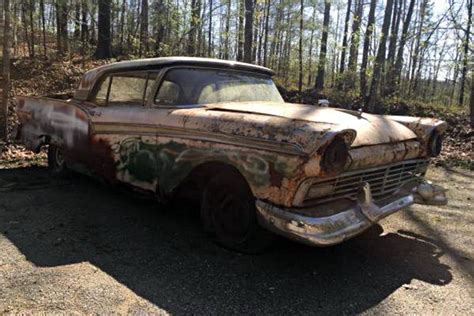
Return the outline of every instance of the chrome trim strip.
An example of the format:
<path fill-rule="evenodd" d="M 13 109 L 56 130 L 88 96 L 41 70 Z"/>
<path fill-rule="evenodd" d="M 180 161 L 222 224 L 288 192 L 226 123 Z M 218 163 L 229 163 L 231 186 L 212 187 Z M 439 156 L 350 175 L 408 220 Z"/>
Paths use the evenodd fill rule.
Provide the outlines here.
<path fill-rule="evenodd" d="M 243 136 L 225 134 L 171 127 L 161 126 L 149 124 L 125 123 L 117 123 L 93 122 L 92 135 L 103 134 L 117 134 L 121 135 L 128 134 L 165 137 L 174 137 L 202 141 L 207 141 L 236 146 L 245 147 L 256 149 L 262 149 L 280 153 L 289 154 L 307 157 L 307 154 L 303 151 L 302 147 L 296 144 L 289 144 Z"/>

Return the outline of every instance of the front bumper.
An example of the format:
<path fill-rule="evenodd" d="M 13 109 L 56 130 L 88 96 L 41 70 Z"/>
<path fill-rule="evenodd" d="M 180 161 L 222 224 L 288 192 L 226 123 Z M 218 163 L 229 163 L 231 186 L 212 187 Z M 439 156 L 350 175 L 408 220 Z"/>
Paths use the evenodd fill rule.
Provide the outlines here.
<path fill-rule="evenodd" d="M 425 198 L 421 200 L 418 192 L 421 185 L 426 191 L 427 181 L 416 185 L 404 188 L 392 196 L 376 202 L 372 199 L 370 186 L 367 182 L 360 190 L 357 200 L 352 203 L 347 207 L 332 214 L 321 216 L 310 216 L 299 214 L 297 210 L 281 208 L 260 200 L 256 202 L 258 220 L 261 225 L 271 231 L 297 241 L 316 246 L 327 246 L 340 243 L 361 233 L 385 217 L 414 203 L 433 204 Z M 433 200 L 437 204 L 446 204 L 447 200 L 443 190 L 433 186 Z M 307 209 L 305 213 L 312 213 L 312 209 Z M 317 213 L 316 209 L 313 213 Z"/>

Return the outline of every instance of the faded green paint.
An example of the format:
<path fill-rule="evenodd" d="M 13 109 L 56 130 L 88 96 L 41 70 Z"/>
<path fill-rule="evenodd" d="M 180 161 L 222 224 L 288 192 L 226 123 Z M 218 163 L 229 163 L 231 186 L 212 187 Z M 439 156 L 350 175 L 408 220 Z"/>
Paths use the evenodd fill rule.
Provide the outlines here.
<path fill-rule="evenodd" d="M 165 192 L 171 192 L 196 166 L 211 161 L 222 162 L 236 167 L 253 187 L 266 187 L 271 185 L 271 174 L 276 173 L 282 178 L 288 178 L 294 175 L 297 169 L 297 165 L 288 164 L 288 158 L 278 154 L 266 153 L 261 153 L 247 149 L 243 150 L 228 150 L 221 148 L 194 147 L 188 143 L 183 143 L 172 141 L 156 144 L 145 141 L 140 137 L 129 137 L 112 147 L 118 159 L 117 166 L 117 172 L 126 172 L 136 180 L 152 183 L 157 179 L 160 186 Z"/>

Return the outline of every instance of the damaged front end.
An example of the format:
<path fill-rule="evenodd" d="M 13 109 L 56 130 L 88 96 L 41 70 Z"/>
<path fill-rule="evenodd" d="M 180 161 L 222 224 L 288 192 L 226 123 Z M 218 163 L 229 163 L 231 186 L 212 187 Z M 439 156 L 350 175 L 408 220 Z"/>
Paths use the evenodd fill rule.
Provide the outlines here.
<path fill-rule="evenodd" d="M 297 241 L 316 246 L 327 246 L 340 243 L 361 233 L 385 217 L 401 209 L 416 203 L 434 205 L 445 205 L 447 201 L 444 190 L 425 182 L 411 188 L 407 188 L 392 196 L 378 201 L 373 199 L 370 186 L 367 182 L 361 189 L 357 200 L 349 205 L 342 203 L 347 207 L 331 213 L 318 216 L 301 215 L 301 209 L 284 209 L 265 202 L 261 200 L 257 200 L 258 219 L 260 224 L 271 231 Z M 328 203 L 312 208 L 305 209 L 303 213 L 316 213 L 326 207 L 332 207 L 334 203 Z M 420 186 L 434 193 L 428 197 L 423 197 L 417 193 Z"/>
<path fill-rule="evenodd" d="M 385 217 L 401 209 L 416 203 L 434 205 L 445 205 L 447 201 L 445 194 L 445 190 L 423 179 L 429 161 L 423 159 L 416 159 L 396 163 L 386 166 L 344 173 L 336 177 L 328 179 L 310 179 L 301 185 L 295 199 L 294 208 L 282 208 L 262 200 L 256 202 L 258 217 L 260 224 L 273 232 L 304 243 L 317 246 L 327 246 L 339 243 L 361 233 Z"/>

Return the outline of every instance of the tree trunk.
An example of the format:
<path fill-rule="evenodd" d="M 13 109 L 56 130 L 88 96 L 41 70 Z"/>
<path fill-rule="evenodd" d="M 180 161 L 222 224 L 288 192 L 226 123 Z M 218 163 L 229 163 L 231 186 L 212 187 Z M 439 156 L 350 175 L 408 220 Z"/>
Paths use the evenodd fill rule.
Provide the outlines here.
<path fill-rule="evenodd" d="M 367 79 L 366 74 L 368 62 L 368 58 L 371 38 L 374 30 L 375 24 L 375 12 L 377 0 L 371 0 L 368 18 L 368 23 L 364 39 L 363 51 L 361 67 L 360 72 L 360 94 L 365 101 L 367 95 Z"/>
<path fill-rule="evenodd" d="M 60 4 L 61 14 L 61 20 L 60 18 L 61 25 L 61 29 L 60 27 L 61 32 L 60 37 L 61 35 L 62 49 L 65 54 L 68 50 L 68 31 L 67 27 L 68 23 L 68 6 L 66 2 L 66 0 L 61 0 L 61 6 Z"/>
<path fill-rule="evenodd" d="M 29 38 L 29 36 L 28 25 L 26 15 L 27 5 L 25 0 L 23 0 L 21 6 L 21 16 L 23 27 L 24 32 L 25 40 L 27 44 L 28 52 L 29 57 L 33 57 L 32 54 L 31 42 Z"/>
<path fill-rule="evenodd" d="M 29 5 L 29 19 L 30 27 L 31 51 L 31 57 L 34 58 L 35 56 L 35 36 L 34 21 L 33 16 L 35 9 L 35 4 L 34 0 L 30 0 Z"/>
<path fill-rule="evenodd" d="M 339 72 L 341 74 L 344 72 L 345 68 L 345 60 L 347 44 L 347 39 L 350 17 L 352 0 L 348 0 L 347 9 L 345 17 L 345 21 L 343 38 L 341 56 Z"/>
<path fill-rule="evenodd" d="M 82 0 L 81 10 L 82 10 L 81 32 L 81 39 L 83 43 L 83 47 L 87 41 L 88 43 L 89 37 L 89 30 L 87 21 L 88 11 L 88 0 Z"/>
<path fill-rule="evenodd" d="M 80 37 L 81 18 L 81 3 L 80 1 L 76 1 L 75 4 L 74 13 L 75 11 L 74 22 L 74 38 L 76 41 L 81 38 Z"/>
<path fill-rule="evenodd" d="M 110 25 L 111 1 L 112 0 L 99 0 L 98 2 L 99 6 L 98 11 L 99 9 L 98 16 L 98 40 L 96 53 L 96 57 L 100 59 L 104 59 L 111 58 L 111 48 Z"/>
<path fill-rule="evenodd" d="M 3 0 L 3 8 L 4 12 L 3 16 L 4 20 L 3 31 L 3 54 L 2 58 L 3 68 L 2 74 L 3 78 L 2 87 L 2 96 L 0 112 L 0 139 L 7 141 L 8 135 L 8 109 L 10 85 L 10 9 L 9 0 Z"/>
<path fill-rule="evenodd" d="M 140 23 L 140 36 L 139 51 L 139 55 L 140 57 L 147 54 L 149 49 L 148 32 L 148 0 L 142 0 L 141 2 Z"/>
<path fill-rule="evenodd" d="M 187 50 L 188 55 L 194 56 L 196 53 L 196 39 L 197 29 L 200 17 L 200 0 L 192 0 L 191 3 L 191 17 L 189 34 Z"/>
<path fill-rule="evenodd" d="M 66 0 L 57 0 L 56 5 L 56 19 L 57 35 L 56 33 L 57 39 L 57 50 L 59 55 L 63 55 L 67 52 L 68 48 L 68 40 L 67 25 L 68 21 L 67 20 L 68 14 Z"/>
<path fill-rule="evenodd" d="M 419 74 L 416 72 L 420 55 L 421 46 L 420 44 L 427 10 L 428 2 L 428 0 L 422 0 L 421 4 L 420 5 L 420 22 L 418 28 L 418 30 L 416 36 L 416 41 L 414 53 L 413 57 L 413 61 L 411 71 L 410 81 L 409 88 L 409 95 L 412 91 L 414 82 L 416 82 L 417 78 L 415 78 L 415 74 Z"/>
<path fill-rule="evenodd" d="M 124 42 L 125 24 L 125 20 L 126 4 L 126 0 L 122 0 L 121 8 L 120 23 L 120 39 L 119 50 L 119 54 L 122 55 L 124 54 Z"/>
<path fill-rule="evenodd" d="M 300 0 L 300 24 L 299 45 L 299 80 L 298 84 L 299 94 L 299 102 L 301 103 L 302 99 L 302 95 L 303 75 L 303 30 L 304 16 L 304 0 Z"/>
<path fill-rule="evenodd" d="M 401 19 L 402 12 L 402 8 L 401 3 L 402 5 L 402 0 L 395 0 L 394 3 L 393 15 L 391 31 L 389 45 L 388 53 L 387 58 L 389 63 L 393 66 L 396 50 L 396 45 L 398 38 L 399 27 Z"/>
<path fill-rule="evenodd" d="M 244 26 L 245 5 L 245 0 L 240 0 L 239 3 L 238 24 L 237 45 L 237 60 L 242 62 L 243 58 L 243 54 L 244 34 L 244 30 L 243 32 Z"/>
<path fill-rule="evenodd" d="M 360 39 L 360 27 L 362 18 L 363 10 L 363 0 L 355 0 L 355 13 L 353 19 L 352 29 L 351 34 L 351 42 L 349 55 L 348 68 L 350 71 L 355 72 L 357 67 L 357 62 L 358 54 Z"/>
<path fill-rule="evenodd" d="M 390 30 L 390 24 L 393 6 L 393 0 L 387 0 L 385 10 L 383 23 L 379 46 L 375 62 L 370 91 L 367 104 L 369 112 L 373 112 L 377 109 L 377 112 L 381 112 L 380 104 L 376 107 L 377 102 L 379 101 L 378 94 L 379 86 L 383 64 L 385 59 L 387 36 Z"/>
<path fill-rule="evenodd" d="M 330 12 L 331 0 L 325 0 L 322 37 L 321 42 L 321 46 L 319 58 L 318 69 L 316 78 L 315 89 L 319 92 L 323 90 L 324 86 L 325 69 L 326 63 L 326 56 L 327 48 L 328 32 L 330 16 Z"/>
<path fill-rule="evenodd" d="M 470 97 L 470 125 L 471 129 L 474 129 L 474 67 L 472 67 L 471 70 L 471 78 Z M 472 5 L 472 0 L 471 1 L 471 7 Z"/>
<path fill-rule="evenodd" d="M 211 57 L 212 51 L 213 42 L 212 39 L 212 25 L 213 7 L 213 0 L 209 0 L 209 17 L 208 36 L 208 47 L 207 54 L 210 58 Z"/>
<path fill-rule="evenodd" d="M 40 0 L 40 12 L 41 16 L 42 34 L 43 51 L 43 55 L 46 60 L 47 57 L 47 53 L 46 38 L 45 11 L 44 0 Z"/>
<path fill-rule="evenodd" d="M 399 45 L 396 59 L 394 68 L 389 74 L 386 87 L 392 87 L 392 90 L 386 90 L 388 94 L 395 92 L 400 92 L 400 80 L 403 62 L 403 55 L 404 49 L 407 39 L 409 35 L 408 33 L 409 27 L 412 17 L 416 0 L 410 0 L 410 1 L 406 17 L 404 21 L 403 26 L 401 37 Z"/>
<path fill-rule="evenodd" d="M 268 55 L 267 51 L 268 43 L 269 23 L 270 7 L 270 0 L 266 0 L 265 3 L 265 23 L 264 30 L 265 36 L 264 34 L 263 54 L 263 66 L 267 67 L 267 61 Z"/>
<path fill-rule="evenodd" d="M 316 10 L 317 3 L 315 3 L 313 7 L 313 11 L 312 22 L 310 39 L 308 60 L 309 60 L 308 64 L 308 68 L 307 72 L 308 72 L 307 86 L 311 86 L 312 80 L 313 71 L 312 68 L 313 56 L 314 36 L 315 30 L 316 16 L 317 8 Z"/>
<path fill-rule="evenodd" d="M 254 0 L 245 0 L 245 14 L 244 47 L 244 62 L 251 63 L 252 61 L 252 54 L 253 34 L 253 27 L 254 5 Z"/>
<path fill-rule="evenodd" d="M 472 8 L 473 0 L 467 0 L 467 1 L 468 23 L 467 27 L 465 31 L 465 36 L 463 48 L 463 59 L 461 73 L 459 100 L 458 102 L 459 106 L 463 106 L 464 102 L 464 94 L 465 88 L 466 78 L 468 63 L 468 58 L 470 39 L 470 32 L 472 20 Z M 473 113 L 471 107 L 471 126 L 472 124 L 472 117 Z M 470 103 L 472 105 L 472 99 Z M 472 77 L 471 80 L 474 80 Z"/>
<path fill-rule="evenodd" d="M 229 58 L 229 52 L 230 46 L 229 48 L 230 40 L 229 42 L 230 36 L 230 28 L 231 8 L 231 4 L 232 4 L 231 0 L 228 0 L 227 5 L 226 15 L 225 24 L 224 52 L 224 59 L 228 60 Z"/>

